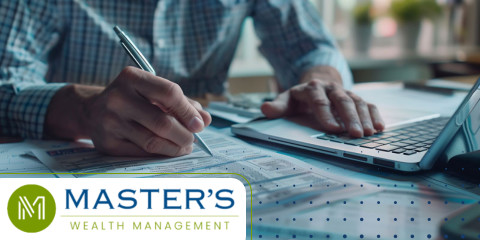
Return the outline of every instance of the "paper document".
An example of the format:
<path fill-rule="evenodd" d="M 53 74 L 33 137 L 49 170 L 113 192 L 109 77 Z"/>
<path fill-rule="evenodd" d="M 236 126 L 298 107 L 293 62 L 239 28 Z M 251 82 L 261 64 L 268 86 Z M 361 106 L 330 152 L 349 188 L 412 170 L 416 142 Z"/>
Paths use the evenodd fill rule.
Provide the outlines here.
<path fill-rule="evenodd" d="M 34 150 L 35 155 L 54 172 L 69 173 L 58 177 L 118 177 L 118 175 L 93 174 L 85 175 L 80 173 L 117 173 L 124 177 L 171 177 L 171 175 L 153 174 L 149 173 L 232 173 L 239 174 L 245 177 L 251 185 L 255 202 L 261 204 L 254 204 L 254 208 L 262 209 L 282 205 L 287 206 L 292 205 L 292 198 L 299 202 L 306 199 L 323 198 L 328 193 L 332 200 L 373 192 L 373 188 L 366 186 L 360 187 L 360 184 L 354 184 L 352 180 L 320 170 L 297 159 L 252 146 L 234 138 L 205 129 L 201 136 L 214 153 L 214 158 L 195 147 L 193 152 L 189 155 L 175 158 L 127 158 L 105 156 L 97 152 L 92 146 L 80 144 L 66 148 L 42 149 Z M 240 176 L 232 175 L 243 182 L 247 189 L 247 198 L 250 199 L 249 185 Z M 307 206 L 314 207 L 325 201 L 315 201 L 315 203 Z M 203 175 L 187 175 L 184 177 L 200 177 Z M 128 173 L 138 173 L 135 175 L 125 175 Z M 212 175 L 205 175 L 206 178 Z"/>
<path fill-rule="evenodd" d="M 32 146 L 28 143 L 22 142 L 23 143 L 0 144 L 0 173 L 4 174 L 7 173 L 49 173 L 50 171 L 48 168 L 34 157 L 29 154 Z M 11 174 L 7 175 L 1 175 L 4 177 L 25 177 L 25 175 Z M 52 177 L 52 175 L 38 175 L 38 177 Z"/>
<path fill-rule="evenodd" d="M 402 84 L 392 84 L 379 88 L 367 88 L 368 84 L 364 87 L 354 88 L 354 92 L 368 102 L 375 104 L 378 108 L 380 113 L 384 119 L 387 127 L 396 125 L 414 120 L 421 120 L 427 118 L 441 115 L 446 116 L 452 115 L 465 97 L 467 92 L 457 92 L 451 96 L 407 89 L 404 89 Z"/>

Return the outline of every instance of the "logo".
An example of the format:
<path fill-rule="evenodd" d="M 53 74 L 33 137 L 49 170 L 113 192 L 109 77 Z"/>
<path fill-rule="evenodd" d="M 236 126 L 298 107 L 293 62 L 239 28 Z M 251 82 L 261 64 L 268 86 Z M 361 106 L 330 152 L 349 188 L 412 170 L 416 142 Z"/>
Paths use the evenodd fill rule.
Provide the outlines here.
<path fill-rule="evenodd" d="M 8 204 L 8 213 L 10 220 L 15 227 L 22 231 L 32 233 L 38 232 L 47 228 L 54 219 L 56 211 L 56 205 L 53 197 L 48 190 L 38 185 L 25 185 L 17 189 L 10 197 Z"/>
<path fill-rule="evenodd" d="M 0 219 L 0 239 L 25 239 L 29 238 L 43 240 L 58 236 L 68 236 L 75 239 L 95 239 L 105 234 L 114 239 L 123 239 L 127 236 L 134 236 L 138 239 L 149 239 L 156 235 L 160 239 L 212 239 L 245 240 L 246 233 L 245 229 L 246 225 L 247 196 L 252 200 L 252 194 L 247 195 L 244 184 L 236 178 L 210 178 L 104 178 L 100 181 L 96 178 L 78 178 L 74 179 L 42 178 L 35 179 L 27 178 L 0 178 L 0 190 L 5 194 L 0 194 L 0 207 L 3 219 Z M 252 222 L 252 212 L 250 208 L 250 222 Z"/>

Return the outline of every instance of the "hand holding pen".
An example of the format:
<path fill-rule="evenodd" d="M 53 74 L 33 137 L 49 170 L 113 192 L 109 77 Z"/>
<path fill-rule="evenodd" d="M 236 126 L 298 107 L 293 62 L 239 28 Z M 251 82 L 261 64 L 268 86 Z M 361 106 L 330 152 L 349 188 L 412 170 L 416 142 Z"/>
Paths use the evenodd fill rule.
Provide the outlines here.
<path fill-rule="evenodd" d="M 68 86 L 70 90 L 65 92 L 75 99 L 79 98 L 79 116 L 71 116 L 78 120 L 78 126 L 71 126 L 67 129 L 78 129 L 82 132 L 76 135 L 82 138 L 90 138 L 98 150 L 109 155 L 128 156 L 149 156 L 156 155 L 177 156 L 189 154 L 193 148 L 194 137 L 192 133 L 198 133 L 211 123 L 211 116 L 201 108 L 201 105 L 187 98 L 178 85 L 166 79 L 159 77 L 135 67 L 126 67 L 119 74 L 107 87 L 101 87 L 77 85 Z M 68 92 L 74 92 L 79 94 L 72 94 Z"/>
<path fill-rule="evenodd" d="M 155 75 L 157 74 L 154 69 L 135 45 L 131 39 L 117 26 L 115 25 L 114 30 L 120 39 L 120 43 L 128 54 L 137 65 L 140 68 L 145 71 L 147 71 Z M 197 145 L 211 156 L 213 156 L 212 152 L 199 135 L 194 131 L 194 136 L 196 140 Z M 171 112 L 167 109 L 163 109 L 167 113 Z M 201 109 L 200 103 L 195 104 Z M 194 118 L 194 121 L 201 119 Z M 178 89 L 178 85 L 173 85 Z M 160 103 L 159 107 L 162 108 L 162 106 Z M 192 124 L 191 122 L 187 124 Z M 181 91 L 181 89 L 177 91 Z M 182 94 L 183 96 L 183 91 Z M 172 106 L 175 107 L 177 106 Z"/>

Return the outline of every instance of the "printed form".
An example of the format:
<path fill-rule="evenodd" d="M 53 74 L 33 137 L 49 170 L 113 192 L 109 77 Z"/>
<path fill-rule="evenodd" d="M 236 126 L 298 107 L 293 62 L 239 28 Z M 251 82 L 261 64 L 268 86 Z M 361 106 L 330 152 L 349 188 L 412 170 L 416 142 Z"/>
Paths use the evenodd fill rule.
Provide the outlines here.
<path fill-rule="evenodd" d="M 30 148 L 26 147 L 24 143 L 13 143 L 9 144 L 0 144 L 0 173 L 3 174 L 2 177 L 22 177 L 19 173 L 23 174 L 26 173 L 50 173 L 50 170 L 41 162 L 34 156 L 30 153 L 29 155 Z M 50 175 L 38 175 L 38 177 L 53 177 Z M 10 173 L 16 173 L 18 174 L 8 174 Z"/>
<path fill-rule="evenodd" d="M 319 200 L 328 196 L 329 201 L 375 192 L 374 188 L 357 183 L 353 180 L 321 170 L 294 158 L 256 147 L 226 135 L 217 133 L 212 130 L 207 129 L 200 134 L 215 154 L 213 158 L 195 146 L 192 153 L 188 155 L 174 158 L 161 157 L 149 158 L 130 158 L 106 156 L 99 153 L 88 143 L 74 143 L 56 148 L 40 148 L 33 150 L 34 155 L 54 172 L 67 174 L 57 174 L 58 177 L 93 177 L 97 178 L 110 177 L 234 177 L 243 182 L 246 187 L 248 201 L 253 192 L 254 208 L 258 210 L 281 206 L 286 207 L 295 207 L 306 206 L 301 202 L 313 202 L 307 207 L 315 207 L 326 202 Z M 176 172 L 180 175 L 169 175 Z M 98 173 L 115 173 L 113 174 L 100 174 Z M 250 192 L 250 184 L 252 188 Z"/>

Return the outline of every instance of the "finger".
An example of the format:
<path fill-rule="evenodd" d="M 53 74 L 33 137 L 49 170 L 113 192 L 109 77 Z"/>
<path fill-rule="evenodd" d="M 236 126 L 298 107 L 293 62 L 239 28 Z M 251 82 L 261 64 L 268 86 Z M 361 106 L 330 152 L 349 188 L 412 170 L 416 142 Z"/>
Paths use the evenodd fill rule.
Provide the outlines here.
<path fill-rule="evenodd" d="M 274 101 L 266 102 L 261 105 L 261 110 L 264 115 L 268 118 L 277 118 L 285 116 L 288 114 L 288 108 L 290 95 L 289 91 L 285 91 L 277 96 L 277 97 Z"/>
<path fill-rule="evenodd" d="M 200 110 L 199 112 L 201 116 L 204 123 L 204 127 L 206 127 L 210 125 L 212 121 L 212 117 L 211 116 L 209 112 L 208 114 L 208 112 L 204 110 Z"/>
<path fill-rule="evenodd" d="M 373 123 L 374 126 L 377 131 L 383 131 L 385 127 L 385 124 L 376 106 L 372 104 L 368 104 L 369 113 L 370 113 Z"/>
<path fill-rule="evenodd" d="M 204 123 L 205 127 L 209 125 L 211 125 L 210 124 L 212 120 L 211 116 L 207 111 L 203 110 L 203 109 L 202 105 L 198 102 L 194 100 L 188 98 L 189 102 L 195 107 L 200 114 Z"/>
<path fill-rule="evenodd" d="M 157 107 L 142 99 L 133 99 L 123 103 L 125 111 L 123 113 L 128 120 L 136 122 L 152 132 L 159 137 L 170 140 L 178 146 L 183 147 L 191 145 L 194 141 L 193 134 L 173 117 L 166 114 Z"/>
<path fill-rule="evenodd" d="M 291 95 L 297 101 L 303 102 L 309 106 L 315 117 L 322 127 L 324 129 L 328 131 L 335 132 L 341 132 L 343 129 L 337 121 L 332 111 L 331 103 L 326 94 L 324 87 L 320 82 L 316 81 L 312 81 L 307 84 L 302 86 L 301 88 L 296 88 L 292 89 Z"/>
<path fill-rule="evenodd" d="M 146 98 L 154 104 L 160 107 L 167 114 L 172 115 L 188 129 L 193 132 L 198 132 L 202 130 L 205 125 L 200 114 L 187 100 L 178 84 L 172 82 L 139 69 L 131 67 L 127 67 L 122 72 L 126 77 L 130 79 L 129 84 L 137 93 Z"/>
<path fill-rule="evenodd" d="M 351 97 L 355 104 L 358 115 L 363 128 L 364 135 L 366 136 L 370 136 L 374 134 L 374 128 L 372 122 L 372 121 L 367 103 L 361 98 L 355 94 L 347 90 L 347 94 Z"/>
<path fill-rule="evenodd" d="M 193 149 L 193 145 L 182 147 L 166 139 L 160 137 L 154 134 L 149 130 L 133 122 L 129 125 L 132 130 L 130 135 L 125 137 L 129 140 L 135 144 L 139 147 L 144 151 L 148 153 L 155 154 L 159 154 L 169 156 L 179 156 L 189 154 Z"/>
<path fill-rule="evenodd" d="M 361 126 L 359 117 L 357 112 L 356 107 L 352 99 L 346 94 L 344 90 L 338 87 L 333 89 L 328 94 L 329 99 L 330 99 L 337 110 L 338 114 L 343 122 L 348 131 L 351 136 L 356 137 L 363 137 L 363 127 Z"/>
<path fill-rule="evenodd" d="M 194 107 L 198 110 L 203 110 L 203 109 L 202 105 L 198 102 L 189 98 L 187 98 L 188 102 Z"/>

